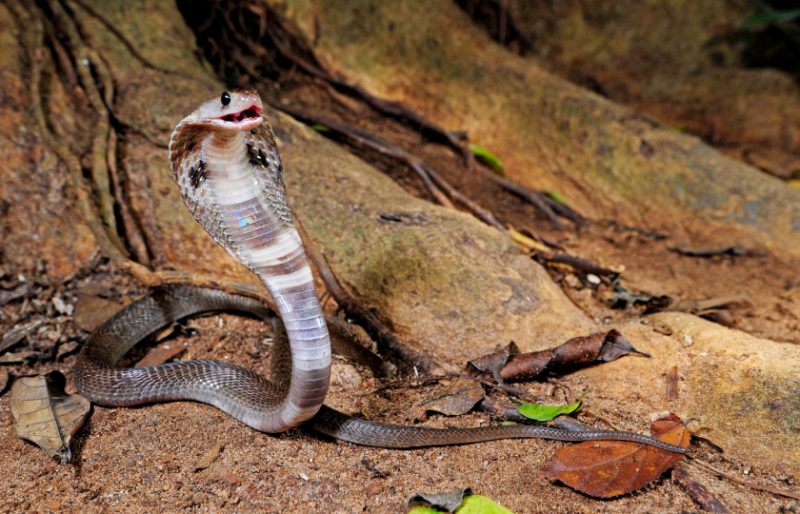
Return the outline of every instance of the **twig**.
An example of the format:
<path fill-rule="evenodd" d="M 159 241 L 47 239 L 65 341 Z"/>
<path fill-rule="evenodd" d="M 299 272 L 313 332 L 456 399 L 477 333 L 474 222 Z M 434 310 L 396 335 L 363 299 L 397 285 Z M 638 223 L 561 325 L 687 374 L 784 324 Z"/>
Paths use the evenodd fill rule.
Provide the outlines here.
<path fill-rule="evenodd" d="M 557 216 L 543 198 L 544 195 L 504 178 L 493 172 L 488 170 L 483 166 L 477 166 L 481 173 L 507 191 L 519 197 L 533 205 L 538 211 L 542 213 L 555 228 L 561 229 L 563 226 Z"/>
<path fill-rule="evenodd" d="M 356 143 L 403 162 L 414 170 L 422 179 L 435 198 L 441 198 L 433 191 L 437 188 L 442 191 L 481 220 L 503 232 L 507 232 L 505 228 L 494 216 L 491 212 L 479 206 L 452 186 L 436 172 L 429 167 L 422 160 L 402 149 L 349 125 L 300 112 L 284 106 L 275 107 L 307 123 L 318 123 Z M 452 205 L 448 200 L 445 205 Z"/>
<path fill-rule="evenodd" d="M 568 265 L 577 270 L 597 275 L 614 277 L 620 275 L 616 271 L 606 268 L 584 258 L 561 252 L 548 253 L 538 252 L 534 254 L 535 259 L 546 263 L 558 263 Z"/>
<path fill-rule="evenodd" d="M 482 385 L 505 392 L 520 399 L 536 403 L 537 399 L 524 389 L 509 385 L 510 384 L 492 382 L 487 380 L 484 380 L 479 377 L 466 375 L 464 378 L 468 378 L 479 381 Z"/>
<path fill-rule="evenodd" d="M 690 455 L 687 455 L 687 458 L 691 459 L 692 462 L 708 470 L 733 482 L 751 489 L 767 492 L 772 494 L 800 500 L 800 492 L 797 492 L 771 486 L 752 483 L 735 476 L 731 474 L 718 469 L 717 468 Z"/>
<path fill-rule="evenodd" d="M 545 193 L 541 195 L 547 205 L 557 214 L 571 221 L 578 226 L 582 226 L 587 223 L 585 218 L 568 206 L 561 203 L 555 200 Z"/>
<path fill-rule="evenodd" d="M 273 311 L 277 311 L 274 300 L 263 293 L 261 288 L 256 286 L 223 280 L 207 275 L 190 272 L 168 271 L 152 271 L 140 264 L 129 260 L 120 264 L 120 268 L 145 286 L 152 289 L 169 285 L 180 285 L 223 290 L 228 293 L 248 297 L 260 301 Z"/>
<path fill-rule="evenodd" d="M 691 498 L 701 507 L 705 510 L 717 514 L 726 514 L 729 512 L 726 506 L 717 498 L 703 485 L 691 479 L 684 464 L 675 467 L 672 471 L 672 477 L 675 482 L 688 493 Z"/>
<path fill-rule="evenodd" d="M 387 142 L 381 140 L 355 127 L 349 126 L 335 121 L 313 116 L 291 108 L 287 106 L 273 105 L 273 107 L 286 113 L 297 119 L 309 124 L 320 124 L 356 143 L 370 148 L 380 153 L 402 161 L 414 170 L 420 178 L 430 194 L 439 204 L 449 207 L 454 207 L 451 201 L 433 181 L 426 167 L 420 162 L 410 162 L 401 155 L 402 150 L 393 147 Z"/>
<path fill-rule="evenodd" d="M 728 255 L 733 257 L 746 256 L 757 256 L 757 253 L 747 249 L 737 246 L 728 246 L 713 248 L 692 248 L 677 246 L 669 247 L 669 250 L 685 256 L 703 258 L 707 258 L 717 256 Z"/>

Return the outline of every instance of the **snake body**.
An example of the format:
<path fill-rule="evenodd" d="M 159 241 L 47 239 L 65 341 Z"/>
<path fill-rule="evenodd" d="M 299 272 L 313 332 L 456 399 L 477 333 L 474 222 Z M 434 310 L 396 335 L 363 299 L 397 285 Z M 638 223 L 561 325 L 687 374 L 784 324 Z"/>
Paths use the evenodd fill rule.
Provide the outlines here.
<path fill-rule="evenodd" d="M 207 101 L 177 125 L 170 140 L 170 167 L 188 208 L 210 236 L 261 279 L 275 301 L 280 318 L 273 318 L 268 308 L 254 299 L 206 288 L 175 286 L 159 289 L 122 310 L 93 333 L 82 348 L 75 370 L 75 383 L 82 394 L 99 405 L 125 406 L 174 400 L 193 400 L 214 405 L 252 428 L 273 434 L 301 425 L 338 439 L 364 445 L 391 448 L 410 448 L 471 443 L 508 438 L 539 438 L 569 441 L 609 439 L 639 442 L 682 454 L 687 450 L 638 433 L 602 430 L 570 430 L 527 424 L 470 428 L 436 428 L 380 424 L 349 416 L 323 405 L 329 382 L 331 357 L 330 341 L 306 256 L 286 199 L 279 154 L 269 124 L 263 119 L 261 98 L 251 89 L 223 93 L 221 98 Z M 141 368 L 120 368 L 117 363 L 141 338 L 188 315 L 221 310 L 243 311 L 273 322 L 272 374 L 269 381 L 253 371 L 227 363 L 207 360 L 182 361 Z"/>

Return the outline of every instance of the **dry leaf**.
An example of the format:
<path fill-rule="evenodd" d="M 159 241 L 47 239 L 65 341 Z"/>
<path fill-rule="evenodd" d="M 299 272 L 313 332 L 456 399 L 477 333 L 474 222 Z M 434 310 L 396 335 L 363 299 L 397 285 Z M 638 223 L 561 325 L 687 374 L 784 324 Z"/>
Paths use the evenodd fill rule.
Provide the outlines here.
<path fill-rule="evenodd" d="M 518 354 L 518 346 L 512 341 L 506 346 L 491 353 L 468 362 L 467 368 L 483 373 L 491 375 L 497 383 L 502 383 L 503 380 L 500 375 L 501 371 L 512 356 Z"/>
<path fill-rule="evenodd" d="M 204 454 L 201 457 L 195 465 L 195 472 L 203 470 L 207 468 L 216 461 L 219 457 L 224 447 L 224 443 L 216 443 L 213 447 Z"/>
<path fill-rule="evenodd" d="M 666 451 L 650 445 L 624 441 L 589 441 L 579 444 L 568 446 L 557 451 L 553 458 L 543 470 L 549 476 L 558 480 L 572 488 L 594 497 L 609 498 L 625 494 L 640 488 L 656 478 L 683 458 L 682 454 Z M 651 430 L 658 439 L 667 443 L 687 448 L 690 441 L 690 433 L 677 416 L 671 414 L 652 423 Z"/>
<path fill-rule="evenodd" d="M 44 320 L 34 320 L 34 321 L 21 325 L 16 326 L 4 334 L 0 342 L 0 353 L 4 352 L 18 343 L 42 324 Z"/>
<path fill-rule="evenodd" d="M 629 343 L 619 331 L 613 329 L 607 332 L 600 332 L 570 339 L 558 346 L 540 351 L 521 354 L 517 353 L 516 346 L 509 345 L 503 349 L 469 362 L 467 367 L 493 376 L 498 383 L 505 381 L 522 380 L 533 378 L 545 372 L 551 373 L 598 362 L 608 362 L 632 353 L 649 356 L 645 353 L 637 350 Z"/>
<path fill-rule="evenodd" d="M 77 394 L 67 395 L 64 391 L 65 377 L 59 372 L 52 372 L 45 376 L 23 377 L 15 381 L 11 390 L 11 408 L 18 436 L 39 446 L 51 457 L 58 456 L 62 465 L 71 461 L 71 452 L 69 445 L 72 437 L 83 424 L 91 408 L 89 400 Z"/>
<path fill-rule="evenodd" d="M 433 508 L 446 510 L 447 512 L 452 513 L 457 509 L 462 502 L 465 496 L 473 494 L 470 488 L 463 488 L 446 492 L 434 493 L 414 493 L 408 500 L 409 506 L 420 504 L 426 504 Z"/>
<path fill-rule="evenodd" d="M 447 392 L 423 403 L 420 405 L 427 411 L 432 411 L 451 416 L 455 416 L 462 415 L 468 412 L 479 402 L 483 399 L 485 395 L 482 386 L 474 380 L 462 380 L 455 381 L 448 389 Z"/>

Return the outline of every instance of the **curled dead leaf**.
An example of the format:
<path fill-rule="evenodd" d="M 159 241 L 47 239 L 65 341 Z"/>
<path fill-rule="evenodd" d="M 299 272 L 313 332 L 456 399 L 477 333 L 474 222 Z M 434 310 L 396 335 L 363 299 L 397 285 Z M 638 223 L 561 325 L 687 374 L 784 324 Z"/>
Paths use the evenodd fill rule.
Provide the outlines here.
<path fill-rule="evenodd" d="M 11 410 L 15 421 L 16 431 L 19 437 L 30 441 L 39 446 L 51 457 L 58 456 L 61 463 L 66 465 L 71 459 L 70 443 L 73 435 L 80 429 L 88 415 L 91 407 L 89 400 L 78 394 L 68 395 L 64 392 L 65 377 L 59 372 L 53 372 L 43 376 L 22 377 L 15 381 L 11 389 Z"/>
<path fill-rule="evenodd" d="M 495 351 L 468 362 L 467 368 L 480 373 L 491 375 L 497 383 L 502 383 L 501 371 L 511 358 L 519 352 L 517 345 L 512 341 L 506 346 Z"/>
<path fill-rule="evenodd" d="M 456 381 L 449 387 L 445 393 L 425 402 L 421 406 L 427 411 L 431 411 L 438 412 L 445 415 L 454 416 L 462 415 L 468 412 L 479 402 L 484 399 L 485 395 L 484 391 L 481 385 L 473 380 L 462 380 Z"/>
<path fill-rule="evenodd" d="M 609 362 L 629 354 L 649 355 L 636 349 L 619 331 L 613 329 L 606 332 L 600 332 L 573 338 L 555 347 L 539 351 L 520 354 L 513 343 L 502 349 L 469 362 L 468 369 L 492 376 L 499 384 L 504 381 L 523 380 L 533 378 L 545 372 L 551 373 L 599 362 Z"/>
<path fill-rule="evenodd" d="M 462 502 L 465 496 L 473 494 L 470 488 L 460 488 L 448 492 L 430 493 L 414 493 L 408 500 L 409 506 L 420 504 L 426 504 L 433 508 L 442 509 L 450 513 L 454 512 Z"/>
<path fill-rule="evenodd" d="M 557 451 L 552 460 L 543 468 L 543 472 L 550 477 L 559 480 L 567 486 L 594 497 L 609 498 L 629 493 L 640 488 L 683 459 L 683 455 L 645 444 L 625 441 L 588 441 L 580 444 L 568 446 Z M 667 443 L 684 447 L 688 447 L 691 435 L 677 415 L 671 414 L 652 423 L 651 430 L 658 439 Z"/>

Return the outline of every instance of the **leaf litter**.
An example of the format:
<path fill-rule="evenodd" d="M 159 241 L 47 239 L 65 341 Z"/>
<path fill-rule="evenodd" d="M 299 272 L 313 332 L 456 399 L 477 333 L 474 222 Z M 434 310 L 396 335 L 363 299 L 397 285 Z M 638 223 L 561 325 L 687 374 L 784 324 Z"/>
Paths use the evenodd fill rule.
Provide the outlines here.
<path fill-rule="evenodd" d="M 551 460 L 542 470 L 547 476 L 560 481 L 571 488 L 594 497 L 603 498 L 610 498 L 629 493 L 656 479 L 665 471 L 683 459 L 683 455 L 641 443 L 625 441 L 604 441 L 588 441 L 559 449 Z M 664 442 L 686 448 L 689 445 L 691 434 L 681 420 L 674 413 L 654 421 L 651 425 L 651 430 L 655 437 Z"/>
<path fill-rule="evenodd" d="M 517 346 L 513 342 L 502 349 L 469 362 L 467 367 L 474 372 L 492 377 L 498 384 L 505 381 L 531 379 L 546 373 L 554 373 L 599 362 L 609 362 L 629 354 L 637 354 L 649 357 L 649 355 L 636 349 L 619 331 L 613 329 L 607 332 L 600 332 L 573 338 L 554 348 L 533 352 L 519 354 Z"/>
<path fill-rule="evenodd" d="M 61 464 L 70 463 L 72 456 L 70 445 L 73 436 L 83 425 L 91 408 L 89 400 L 78 394 L 67 395 L 64 390 L 65 378 L 60 372 L 52 372 L 46 375 L 22 377 L 15 381 L 11 390 L 11 410 L 14 418 L 17 435 L 41 447 L 49 457 L 59 457 Z"/>
<path fill-rule="evenodd" d="M 443 394 L 422 403 L 421 406 L 427 411 L 437 412 L 449 416 L 458 416 L 466 413 L 473 409 L 476 404 L 484 399 L 485 393 L 482 386 L 477 382 L 473 380 L 460 379 L 453 382 Z"/>
<path fill-rule="evenodd" d="M 409 498 L 408 502 L 410 509 L 409 514 L 431 514 L 441 512 L 460 514 L 513 514 L 512 511 L 485 496 L 473 494 L 471 488 L 462 488 L 447 492 L 435 493 L 416 493 Z"/>

